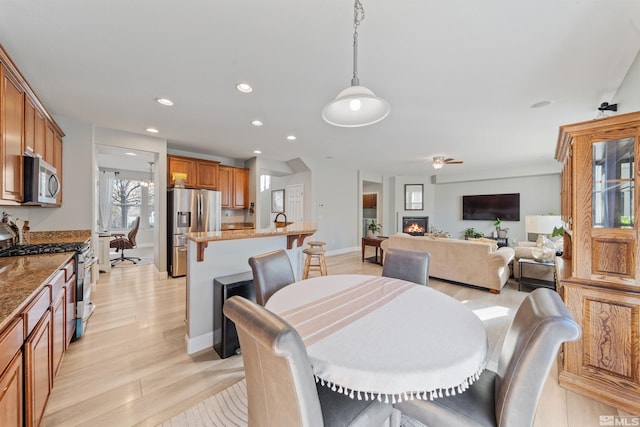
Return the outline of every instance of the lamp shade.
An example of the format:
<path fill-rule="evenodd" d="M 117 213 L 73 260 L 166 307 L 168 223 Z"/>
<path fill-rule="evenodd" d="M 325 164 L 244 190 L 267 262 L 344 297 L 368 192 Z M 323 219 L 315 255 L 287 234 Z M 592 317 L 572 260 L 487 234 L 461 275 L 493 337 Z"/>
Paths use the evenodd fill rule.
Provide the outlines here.
<path fill-rule="evenodd" d="M 376 96 L 371 90 L 365 87 L 356 85 L 348 87 L 339 93 L 335 100 L 325 106 L 322 111 L 322 116 L 325 121 L 333 125 L 341 127 L 357 127 L 364 126 L 376 123 L 384 119 L 390 112 L 390 104 L 385 100 Z"/>
<path fill-rule="evenodd" d="M 536 215 L 532 216 L 525 216 L 525 229 L 527 233 L 538 234 L 551 234 L 555 227 L 561 227 L 562 225 L 561 216 L 557 215 Z"/>

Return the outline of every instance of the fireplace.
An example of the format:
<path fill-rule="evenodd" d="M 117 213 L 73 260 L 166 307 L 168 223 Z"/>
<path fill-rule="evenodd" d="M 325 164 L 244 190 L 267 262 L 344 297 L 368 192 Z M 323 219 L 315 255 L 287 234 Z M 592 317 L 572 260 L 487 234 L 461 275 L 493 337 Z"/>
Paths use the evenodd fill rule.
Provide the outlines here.
<path fill-rule="evenodd" d="M 403 217 L 403 226 L 402 228 L 403 232 L 415 236 L 423 236 L 427 232 L 428 228 L 428 217 L 427 216 L 423 217 Z"/>

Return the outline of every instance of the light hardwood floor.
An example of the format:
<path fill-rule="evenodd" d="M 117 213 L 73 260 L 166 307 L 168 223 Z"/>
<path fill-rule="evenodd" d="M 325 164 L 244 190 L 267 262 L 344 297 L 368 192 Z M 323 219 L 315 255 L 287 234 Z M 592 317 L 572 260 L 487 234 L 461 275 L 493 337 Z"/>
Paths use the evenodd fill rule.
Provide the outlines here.
<path fill-rule="evenodd" d="M 102 273 L 92 296 L 97 308 L 89 322 L 85 337 L 71 344 L 65 355 L 46 409 L 43 426 L 154 426 L 228 386 L 244 376 L 240 355 L 221 360 L 211 348 L 189 357 L 185 350 L 185 278 L 158 280 L 154 265 L 115 268 L 108 274 Z M 430 285 L 465 303 L 482 317 L 488 331 L 491 357 L 488 367 L 494 368 L 501 342 L 515 310 L 526 294 L 518 291 L 512 279 L 499 296 L 484 291 L 430 279 Z M 600 415 L 623 415 L 615 409 L 561 388 L 555 382 L 558 370 L 554 369 L 547 380 L 538 408 L 535 427 L 577 427 L 600 426 Z M 329 274 L 381 274 L 381 266 L 368 262 L 361 262 L 359 251 L 327 258 Z"/>

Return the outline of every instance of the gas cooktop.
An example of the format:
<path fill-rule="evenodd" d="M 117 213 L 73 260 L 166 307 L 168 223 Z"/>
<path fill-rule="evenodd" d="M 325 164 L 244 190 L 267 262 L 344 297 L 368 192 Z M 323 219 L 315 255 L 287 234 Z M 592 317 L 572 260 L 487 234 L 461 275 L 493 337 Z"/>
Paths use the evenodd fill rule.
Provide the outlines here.
<path fill-rule="evenodd" d="M 83 242 L 67 242 L 63 243 L 50 243 L 26 245 L 17 245 L 4 249 L 0 250 L 0 257 L 20 256 L 55 253 L 72 252 L 77 252 L 82 250 L 87 245 Z"/>

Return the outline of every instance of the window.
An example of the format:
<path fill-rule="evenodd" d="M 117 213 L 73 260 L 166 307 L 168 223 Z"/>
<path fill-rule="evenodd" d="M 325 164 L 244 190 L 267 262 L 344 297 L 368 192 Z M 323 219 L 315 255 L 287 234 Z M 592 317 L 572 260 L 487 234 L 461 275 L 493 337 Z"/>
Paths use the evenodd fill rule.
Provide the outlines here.
<path fill-rule="evenodd" d="M 111 229 L 120 230 L 127 230 L 131 228 L 136 218 L 141 216 L 141 228 L 155 228 L 155 214 L 154 209 L 155 187 L 143 180 L 118 178 L 114 180 L 112 191 Z"/>

